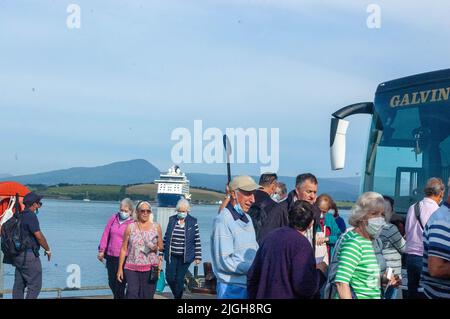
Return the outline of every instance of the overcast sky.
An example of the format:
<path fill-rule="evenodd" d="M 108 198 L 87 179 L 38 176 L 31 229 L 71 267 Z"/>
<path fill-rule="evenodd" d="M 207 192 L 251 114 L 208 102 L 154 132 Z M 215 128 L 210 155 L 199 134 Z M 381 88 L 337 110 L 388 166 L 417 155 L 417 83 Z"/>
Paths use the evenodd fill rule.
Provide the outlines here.
<path fill-rule="evenodd" d="M 0 173 L 25 174 L 78 166 L 97 166 L 121 160 L 145 158 L 163 171 L 171 165 L 172 131 L 181 126 L 193 131 L 194 120 L 202 120 L 204 128 L 279 128 L 280 159 L 279 174 L 292 176 L 308 170 L 322 177 L 355 176 L 362 167 L 370 119 L 366 116 L 353 116 L 348 133 L 347 168 L 339 172 L 331 171 L 329 161 L 329 125 L 331 113 L 348 104 L 372 100 L 378 84 L 386 80 L 449 67 L 450 39 L 450 2 L 444 1 L 293 1 L 276 0 L 154 1 L 143 0 L 101 1 L 30 1 L 0 0 L 0 99 L 2 143 L 0 161 Z M 73 2 L 81 7 L 81 29 L 68 29 L 66 7 Z M 225 173 L 224 164 L 181 164 L 187 172 Z M 367 6 L 373 3 L 381 7 L 381 29 L 367 28 Z M 259 174 L 260 164 L 234 165 L 235 173 Z"/>

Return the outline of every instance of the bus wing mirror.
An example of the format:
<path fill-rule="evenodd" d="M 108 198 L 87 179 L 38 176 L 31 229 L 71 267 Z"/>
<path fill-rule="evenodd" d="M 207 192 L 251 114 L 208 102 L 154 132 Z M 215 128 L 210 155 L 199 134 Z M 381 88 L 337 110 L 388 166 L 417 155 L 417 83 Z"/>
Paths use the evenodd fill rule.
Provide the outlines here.
<path fill-rule="evenodd" d="M 346 142 L 346 134 L 349 123 L 348 121 L 336 118 L 331 118 L 330 141 L 330 152 L 331 166 L 332 170 L 339 170 L 344 168 L 345 164 Z"/>

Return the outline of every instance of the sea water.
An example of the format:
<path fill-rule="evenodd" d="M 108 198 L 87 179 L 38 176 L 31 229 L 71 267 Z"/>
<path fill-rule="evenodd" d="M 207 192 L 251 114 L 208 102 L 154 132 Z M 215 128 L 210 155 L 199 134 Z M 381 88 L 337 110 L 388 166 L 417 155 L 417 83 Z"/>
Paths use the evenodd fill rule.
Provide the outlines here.
<path fill-rule="evenodd" d="M 45 200 L 38 216 L 41 228 L 52 250 L 52 260 L 48 262 L 41 249 L 41 258 L 43 270 L 43 288 L 64 288 L 68 286 L 68 279 L 75 268 L 80 270 L 80 287 L 91 286 L 108 286 L 105 264 L 98 261 L 97 252 L 100 239 L 105 226 L 109 218 L 118 211 L 119 203 L 113 202 L 92 202 L 61 200 Z M 198 219 L 202 248 L 203 261 L 211 261 L 210 244 L 210 238 L 213 219 L 217 214 L 219 206 L 207 205 L 197 205 L 192 207 L 191 214 Z M 14 268 L 9 265 L 4 265 L 4 289 L 12 289 L 14 278 Z M 156 208 L 156 220 L 162 224 L 163 229 L 167 222 L 169 215 L 174 214 L 174 209 L 165 208 L 161 209 Z M 63 296 L 71 296 L 105 294 L 109 294 L 109 290 L 99 291 L 63 292 Z M 57 295 L 53 293 L 41 293 L 40 298 L 52 298 Z M 341 215 L 347 221 L 348 211 L 342 211 Z M 199 266 L 199 273 L 203 274 L 203 267 Z M 11 298 L 11 295 L 5 295 L 4 298 Z M 193 265 L 191 265 L 191 273 L 193 270 Z"/>

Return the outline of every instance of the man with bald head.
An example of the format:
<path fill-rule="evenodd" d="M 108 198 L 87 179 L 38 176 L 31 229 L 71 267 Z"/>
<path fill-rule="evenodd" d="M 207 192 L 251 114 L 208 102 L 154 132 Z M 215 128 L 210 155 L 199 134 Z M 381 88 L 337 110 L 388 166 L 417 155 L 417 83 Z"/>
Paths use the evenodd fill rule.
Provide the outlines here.
<path fill-rule="evenodd" d="M 433 177 L 427 181 L 424 191 L 425 196 L 424 199 L 416 203 L 409 208 L 407 215 L 405 228 L 406 232 L 406 246 L 405 250 L 408 285 L 408 299 L 415 299 L 424 298 L 424 295 L 418 291 L 421 274 L 422 270 L 424 249 L 423 244 L 423 232 L 426 224 L 433 213 L 439 209 L 439 205 L 443 199 L 445 191 L 445 185 L 441 179 Z"/>

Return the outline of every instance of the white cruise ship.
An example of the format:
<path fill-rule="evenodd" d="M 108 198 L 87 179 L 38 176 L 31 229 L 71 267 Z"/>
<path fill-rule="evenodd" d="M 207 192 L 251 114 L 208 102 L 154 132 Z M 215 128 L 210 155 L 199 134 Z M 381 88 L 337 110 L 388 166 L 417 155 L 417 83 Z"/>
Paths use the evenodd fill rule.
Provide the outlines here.
<path fill-rule="evenodd" d="M 157 191 L 157 195 L 158 207 L 175 207 L 179 199 L 184 198 L 188 200 L 191 198 L 189 181 L 184 173 L 182 173 L 180 167 L 175 165 L 170 168 L 167 172 L 160 174 L 160 178 L 154 181 L 158 186 Z"/>

